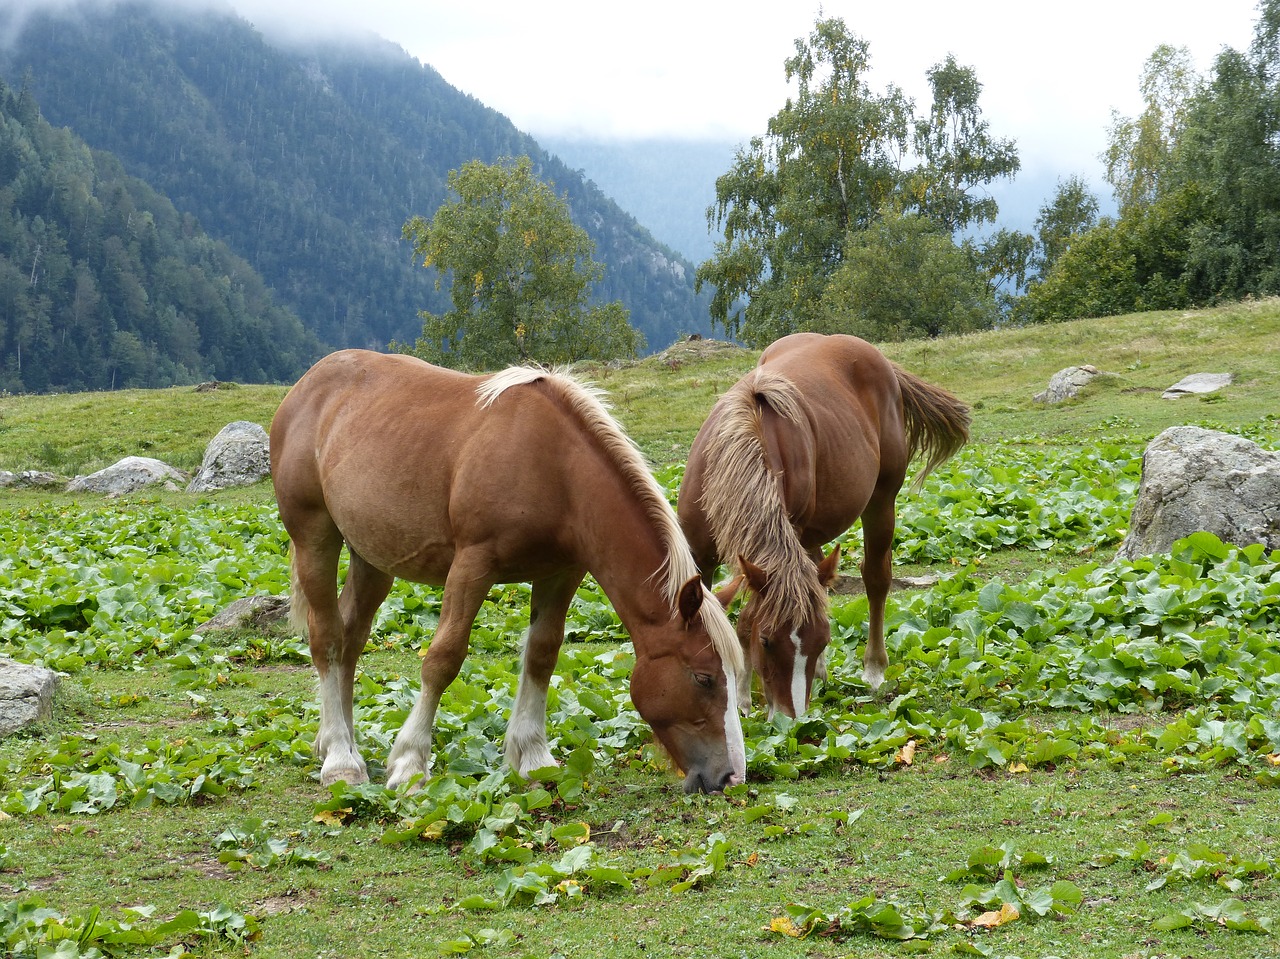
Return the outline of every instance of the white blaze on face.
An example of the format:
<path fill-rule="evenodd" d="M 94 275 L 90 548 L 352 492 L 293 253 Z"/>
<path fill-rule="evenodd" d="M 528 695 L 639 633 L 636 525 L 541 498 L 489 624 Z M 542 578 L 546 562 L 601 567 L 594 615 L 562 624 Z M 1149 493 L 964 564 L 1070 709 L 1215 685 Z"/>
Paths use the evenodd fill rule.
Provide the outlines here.
<path fill-rule="evenodd" d="M 795 651 L 792 670 L 791 685 L 791 697 L 794 714 L 797 718 L 807 710 L 807 685 L 806 681 L 807 671 L 807 657 L 801 652 L 802 642 L 798 628 L 791 633 Z"/>
<path fill-rule="evenodd" d="M 738 777 L 738 782 L 745 782 L 746 770 L 744 736 L 737 704 L 738 685 L 736 676 L 725 663 L 727 685 L 727 692 L 724 725 L 727 749 L 731 765 Z"/>

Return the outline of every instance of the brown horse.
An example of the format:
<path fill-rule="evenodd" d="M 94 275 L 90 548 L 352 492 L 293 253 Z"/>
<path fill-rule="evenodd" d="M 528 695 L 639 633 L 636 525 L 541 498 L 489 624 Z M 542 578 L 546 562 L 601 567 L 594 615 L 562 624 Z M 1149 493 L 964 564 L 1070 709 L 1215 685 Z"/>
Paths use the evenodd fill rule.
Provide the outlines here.
<path fill-rule="evenodd" d="M 636 661 L 631 679 L 631 700 L 685 776 L 685 790 L 717 791 L 745 779 L 745 753 L 736 699 L 743 663 L 731 623 L 703 584 L 673 511 L 641 457 L 593 392 L 565 376 L 521 367 L 483 378 L 440 369 L 411 357 L 347 350 L 320 360 L 288 394 L 273 419 L 270 435 L 271 463 L 280 515 L 292 543 L 294 625 L 307 629 L 320 687 L 320 723 L 315 745 L 323 783 L 368 781 L 367 770 L 354 739 L 352 683 L 375 615 L 396 577 L 445 587 L 439 624 L 421 665 L 422 690 L 394 745 L 387 764 L 388 786 L 405 784 L 428 769 L 437 704 L 466 657 L 472 623 L 492 584 L 531 582 L 530 623 L 505 748 L 507 760 L 521 775 L 553 763 L 546 736 L 546 698 L 572 597 L 587 572 L 595 576 L 633 639 Z M 340 595 L 337 586 L 338 554 L 346 543 L 350 567 Z"/>
<path fill-rule="evenodd" d="M 882 683 L 887 662 L 884 644 L 884 611 L 891 580 L 891 550 L 895 524 L 895 501 L 913 456 L 926 457 L 916 483 L 968 441 L 969 410 L 957 398 L 895 366 L 867 342 L 853 336 L 800 333 L 779 339 L 762 353 L 758 365 L 720 398 L 693 443 L 679 495 L 678 514 L 708 584 L 722 560 L 735 564 L 741 573 L 719 595 L 727 606 L 745 579 L 750 596 L 738 619 L 738 637 L 761 681 L 769 708 L 795 716 L 807 709 L 812 683 L 830 639 L 826 592 L 837 576 L 838 547 L 823 558 L 821 548 L 862 518 L 864 553 L 861 568 L 869 603 L 869 636 L 864 658 L 864 677 L 873 689 Z M 738 699 L 748 705 L 750 671 Z"/>

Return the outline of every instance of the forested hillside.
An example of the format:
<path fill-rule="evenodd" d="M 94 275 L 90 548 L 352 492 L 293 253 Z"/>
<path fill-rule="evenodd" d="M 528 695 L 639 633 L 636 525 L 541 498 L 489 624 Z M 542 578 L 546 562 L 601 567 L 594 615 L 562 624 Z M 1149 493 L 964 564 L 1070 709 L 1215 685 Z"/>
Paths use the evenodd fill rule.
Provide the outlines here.
<path fill-rule="evenodd" d="M 114 156 L 93 152 L 69 130 L 53 128 L 40 117 L 38 105 L 28 90 L 14 91 L 0 81 L 0 358 L 0 388 L 10 392 L 164 386 L 214 378 L 264 382 L 293 378 L 321 353 L 321 345 L 292 312 L 275 304 L 263 281 L 241 257 L 205 234 L 191 214 L 182 214 L 146 184 L 126 175 Z"/>
<path fill-rule="evenodd" d="M 0 71 L 16 89 L 25 82 L 51 124 L 69 127 L 95 148 L 117 153 L 129 172 L 145 180 L 247 259 L 288 306 L 328 345 L 383 348 L 391 339 L 412 340 L 421 327 L 418 310 L 444 306 L 432 272 L 414 264 L 400 230 L 411 214 L 430 214 L 444 198 L 447 173 L 469 160 L 530 155 L 539 174 L 567 196 L 576 220 L 590 233 L 606 271 L 596 299 L 622 301 L 652 348 L 662 348 L 682 332 L 708 330 L 706 299 L 694 297 L 692 265 L 658 243 L 633 218 L 497 113 L 457 90 L 396 46 L 370 37 L 342 45 L 280 46 L 234 15 L 166 11 L 147 4 L 91 5 L 31 17 L 0 57 Z"/>

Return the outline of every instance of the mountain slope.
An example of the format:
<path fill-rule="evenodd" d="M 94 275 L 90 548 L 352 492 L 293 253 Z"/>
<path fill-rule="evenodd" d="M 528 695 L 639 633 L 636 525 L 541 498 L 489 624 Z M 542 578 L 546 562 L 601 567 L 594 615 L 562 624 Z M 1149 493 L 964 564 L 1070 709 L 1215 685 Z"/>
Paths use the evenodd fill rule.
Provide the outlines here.
<path fill-rule="evenodd" d="M 447 173 L 474 157 L 491 163 L 503 156 L 530 155 L 540 175 L 567 196 L 575 218 L 591 234 L 607 273 L 597 297 L 622 300 L 653 349 L 661 348 L 682 332 L 707 329 L 705 298 L 694 297 L 691 264 L 657 242 L 630 216 L 499 114 L 459 91 L 394 45 L 371 38 L 342 44 L 278 45 L 239 18 L 221 13 L 166 12 L 151 4 L 88 5 L 30 17 L 0 60 L 0 74 L 19 84 L 26 77 L 50 122 L 71 127 L 94 147 L 118 154 L 131 173 L 147 181 L 245 257 L 318 335 L 332 346 L 384 347 L 391 339 L 412 340 L 420 328 L 417 310 L 446 308 L 432 272 L 415 265 L 400 228 L 413 213 L 430 215 L 445 196 Z"/>
<path fill-rule="evenodd" d="M 216 378 L 254 382 L 283 381 L 297 377 L 321 352 L 321 345 L 292 312 L 276 305 L 261 278 L 225 245 L 208 237 L 190 215 L 183 215 L 145 183 L 126 175 L 114 156 L 94 152 L 68 130 L 50 127 L 29 90 L 12 91 L 0 80 L 0 389 L 12 392 L 166 386 Z"/>

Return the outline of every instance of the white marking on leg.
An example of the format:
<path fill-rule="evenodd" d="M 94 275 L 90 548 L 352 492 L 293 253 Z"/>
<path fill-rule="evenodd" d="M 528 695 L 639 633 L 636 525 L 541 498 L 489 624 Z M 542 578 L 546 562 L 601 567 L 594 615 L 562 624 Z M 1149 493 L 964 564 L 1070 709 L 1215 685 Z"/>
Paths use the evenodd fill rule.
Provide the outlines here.
<path fill-rule="evenodd" d="M 527 777 L 533 770 L 557 764 L 549 749 L 546 732 L 546 718 L 547 686 L 531 679 L 523 670 L 518 682 L 517 691 L 506 733 L 505 752 L 508 764 L 522 776 Z"/>
<path fill-rule="evenodd" d="M 408 782 L 418 775 L 426 776 L 429 770 L 432 747 L 433 726 L 438 700 L 428 701 L 429 697 L 420 693 L 393 746 L 387 763 L 387 786 L 394 789 Z"/>
<path fill-rule="evenodd" d="M 315 743 L 315 753 L 322 760 L 321 781 L 325 787 L 339 780 L 353 785 L 368 782 L 367 768 L 354 741 L 354 731 L 346 720 L 349 693 L 343 688 L 340 668 L 332 665 L 319 680 L 320 721 Z"/>

